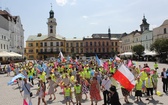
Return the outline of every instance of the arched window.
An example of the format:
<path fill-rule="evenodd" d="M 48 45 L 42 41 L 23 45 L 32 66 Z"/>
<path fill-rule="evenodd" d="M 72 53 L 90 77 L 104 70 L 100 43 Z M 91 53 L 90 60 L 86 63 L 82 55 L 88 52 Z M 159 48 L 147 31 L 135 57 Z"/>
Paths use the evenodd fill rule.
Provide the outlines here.
<path fill-rule="evenodd" d="M 50 29 L 50 33 L 53 33 L 53 29 Z"/>

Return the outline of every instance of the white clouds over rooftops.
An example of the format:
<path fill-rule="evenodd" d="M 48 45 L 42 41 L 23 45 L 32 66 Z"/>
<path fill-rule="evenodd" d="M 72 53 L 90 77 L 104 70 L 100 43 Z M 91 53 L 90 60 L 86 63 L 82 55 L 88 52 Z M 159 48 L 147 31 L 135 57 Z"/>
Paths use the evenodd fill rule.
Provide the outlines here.
<path fill-rule="evenodd" d="M 77 0 L 56 0 L 56 2 L 59 6 L 63 6 L 67 4 L 68 3 L 70 3 L 70 5 L 75 5 Z"/>

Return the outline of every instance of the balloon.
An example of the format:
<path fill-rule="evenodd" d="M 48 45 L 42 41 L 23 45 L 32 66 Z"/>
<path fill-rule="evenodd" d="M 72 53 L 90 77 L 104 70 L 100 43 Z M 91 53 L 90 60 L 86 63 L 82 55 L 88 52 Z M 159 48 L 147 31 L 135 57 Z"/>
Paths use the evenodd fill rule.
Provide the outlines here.
<path fill-rule="evenodd" d="M 71 76 L 71 80 L 74 81 L 75 77 L 74 79 L 74 76 Z"/>
<path fill-rule="evenodd" d="M 163 95 L 162 94 L 160 91 L 158 91 L 155 93 L 159 96 Z"/>
<path fill-rule="evenodd" d="M 17 82 L 17 80 L 14 80 L 14 82 Z"/>

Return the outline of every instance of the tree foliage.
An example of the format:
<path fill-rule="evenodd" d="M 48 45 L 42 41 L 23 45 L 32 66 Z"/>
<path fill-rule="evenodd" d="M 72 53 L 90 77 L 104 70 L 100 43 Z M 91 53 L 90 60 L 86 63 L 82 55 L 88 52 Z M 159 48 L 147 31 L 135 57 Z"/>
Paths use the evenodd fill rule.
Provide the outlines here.
<path fill-rule="evenodd" d="M 144 45 L 143 47 L 140 43 L 140 45 L 136 45 L 132 47 L 133 52 L 134 52 L 138 55 L 140 56 L 143 52 L 145 50 Z"/>
<path fill-rule="evenodd" d="M 168 39 L 156 39 L 154 43 L 151 45 L 150 49 L 151 51 L 155 51 L 159 53 L 166 52 L 168 52 Z"/>

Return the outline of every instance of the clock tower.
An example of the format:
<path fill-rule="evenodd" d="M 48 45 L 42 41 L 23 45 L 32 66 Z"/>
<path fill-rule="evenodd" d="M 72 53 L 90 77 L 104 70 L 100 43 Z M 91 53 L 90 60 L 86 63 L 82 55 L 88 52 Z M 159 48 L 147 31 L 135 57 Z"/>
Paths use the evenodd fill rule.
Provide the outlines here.
<path fill-rule="evenodd" d="M 51 4 L 51 9 L 49 13 L 49 16 L 47 24 L 48 26 L 48 36 L 50 37 L 51 36 L 55 37 L 56 35 L 56 29 L 57 23 L 55 18 L 54 17 L 54 11 L 52 10 L 52 6 Z"/>

